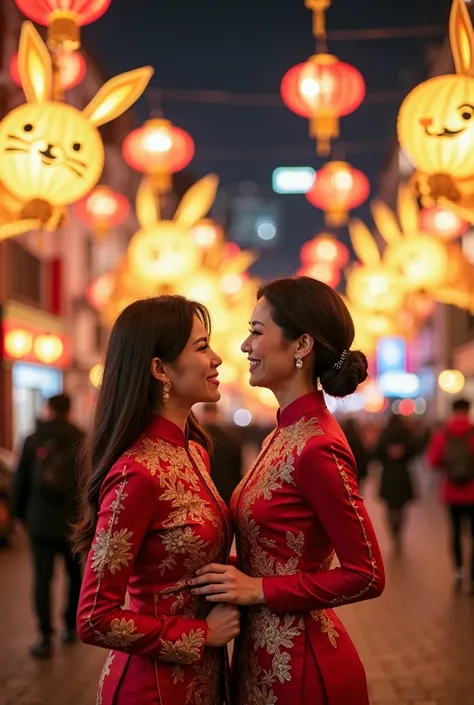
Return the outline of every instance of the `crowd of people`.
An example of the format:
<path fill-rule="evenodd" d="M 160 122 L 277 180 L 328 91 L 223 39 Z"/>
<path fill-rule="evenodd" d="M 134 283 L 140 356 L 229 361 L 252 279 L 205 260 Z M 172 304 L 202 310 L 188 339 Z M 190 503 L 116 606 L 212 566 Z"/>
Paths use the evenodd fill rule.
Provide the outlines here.
<path fill-rule="evenodd" d="M 303 704 L 330 705 L 344 690 L 352 705 L 369 705 L 364 670 L 350 638 L 332 607 L 380 596 L 385 582 L 382 555 L 363 501 L 364 485 L 373 465 L 381 466 L 379 492 L 397 553 L 402 551 L 407 506 L 417 495 L 411 463 L 422 455 L 442 476 L 442 495 L 451 523 L 455 588 L 474 590 L 474 433 L 468 400 L 455 400 L 452 418 L 432 434 L 395 414 L 377 425 L 341 418 L 342 429 L 326 407 L 323 392 L 340 397 L 352 394 L 368 373 L 364 354 L 350 350 L 355 328 L 341 297 L 320 282 L 303 277 L 276 281 L 263 288 L 252 316 L 250 334 L 241 347 L 249 360 L 251 385 L 271 388 L 280 405 L 276 424 L 249 472 L 243 460 L 244 441 L 219 416 L 218 368 L 222 361 L 209 345 L 209 316 L 204 306 L 180 297 L 161 297 L 135 302 L 120 315 L 112 331 L 94 418 L 87 437 L 70 419 L 71 401 L 65 393 L 50 399 L 34 433 L 25 440 L 14 479 L 12 503 L 14 517 L 28 534 L 34 574 L 34 604 L 40 637 L 30 651 L 35 658 L 50 658 L 54 651 L 54 629 L 51 619 L 51 587 L 55 557 L 62 557 L 69 579 L 61 638 L 64 644 L 73 644 L 78 636 L 87 643 L 112 649 L 99 684 L 101 704 L 129 705 L 136 702 L 155 703 L 156 687 L 174 692 L 177 705 L 184 703 L 206 673 L 205 688 L 214 688 L 223 703 L 230 688 L 238 705 L 250 705 L 269 692 L 284 699 L 294 691 L 304 693 Z M 267 622 L 278 634 L 289 627 L 282 615 L 296 625 L 280 644 L 266 645 L 264 635 Z M 471 565 L 463 564 L 462 534 L 465 521 L 469 521 L 473 546 Z M 236 639 L 234 677 L 227 680 L 226 644 Z M 294 673 L 297 681 L 277 676 L 281 659 Z M 344 663 L 344 684 L 333 677 Z M 201 403 L 199 421 L 190 409 Z M 335 554 L 341 567 L 331 569 Z"/>

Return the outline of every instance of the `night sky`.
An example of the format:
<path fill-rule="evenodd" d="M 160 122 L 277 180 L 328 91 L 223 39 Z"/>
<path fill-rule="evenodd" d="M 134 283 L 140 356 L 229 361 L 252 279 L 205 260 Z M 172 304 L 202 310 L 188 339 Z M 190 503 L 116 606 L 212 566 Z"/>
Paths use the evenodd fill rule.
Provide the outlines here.
<path fill-rule="evenodd" d="M 84 29 L 84 40 L 107 73 L 113 74 L 150 63 L 156 69 L 152 85 L 160 89 L 197 90 L 219 90 L 247 93 L 278 94 L 281 78 L 288 69 L 314 53 L 314 40 L 311 33 L 311 15 L 301 0 L 242 0 L 233 3 L 223 0 L 112 0 L 111 6 L 103 18 Z M 178 102 L 165 99 L 162 106 L 165 116 L 194 136 L 196 155 L 191 166 L 198 177 L 212 170 L 220 175 L 223 186 L 228 187 L 246 180 L 256 181 L 264 193 L 270 191 L 272 170 L 277 166 L 308 165 L 318 168 L 324 163 L 316 157 L 314 142 L 308 137 L 308 122 L 292 113 L 285 107 L 248 107 Z M 329 41 L 329 51 L 358 68 L 365 77 L 368 95 L 389 91 L 390 98 L 382 103 L 366 102 L 354 113 L 341 120 L 341 140 L 350 144 L 345 152 L 333 151 L 333 157 L 345 158 L 370 177 L 373 196 L 377 188 L 377 176 L 384 164 L 394 134 L 397 111 L 403 96 L 427 74 L 427 46 L 440 46 L 444 35 L 424 38 L 347 41 Z M 328 30 L 441 25 L 447 29 L 450 0 L 334 0 L 327 17 Z M 313 236 L 323 224 L 319 214 L 302 196 L 279 196 L 284 209 L 283 252 L 296 253 L 295 242 L 301 243 Z M 153 93 L 138 104 L 139 118 L 145 120 L 158 105 Z M 367 207 L 361 207 L 359 215 L 367 216 Z M 360 143 L 371 142 L 371 147 L 361 148 Z"/>

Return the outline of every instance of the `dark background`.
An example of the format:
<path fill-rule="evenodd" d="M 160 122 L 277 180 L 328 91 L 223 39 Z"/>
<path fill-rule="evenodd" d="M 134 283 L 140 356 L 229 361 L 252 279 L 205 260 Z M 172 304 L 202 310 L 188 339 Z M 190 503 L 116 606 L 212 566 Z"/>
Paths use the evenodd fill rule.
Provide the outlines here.
<path fill-rule="evenodd" d="M 198 177 L 212 170 L 219 173 L 224 190 L 247 180 L 258 182 L 262 193 L 270 193 L 272 171 L 276 166 L 305 165 L 319 168 L 324 162 L 316 157 L 314 143 L 308 136 L 308 122 L 292 113 L 285 107 L 253 107 L 167 100 L 166 88 L 181 91 L 218 90 L 241 93 L 278 95 L 281 78 L 288 69 L 314 53 L 315 46 L 311 31 L 311 15 L 301 0 L 241 0 L 232 3 L 225 0 L 114 0 L 104 16 L 84 30 L 84 41 L 109 75 L 149 63 L 156 69 L 152 84 L 157 89 L 165 89 L 162 101 L 157 90 L 150 91 L 137 107 L 142 121 L 162 107 L 165 116 L 190 133 L 195 141 L 196 155 L 190 167 Z M 397 111 L 403 96 L 426 76 L 428 66 L 446 35 L 450 0 L 334 0 L 326 19 L 329 31 L 389 27 L 440 26 L 440 31 L 427 37 L 347 41 L 329 41 L 329 50 L 361 71 L 366 81 L 368 98 L 358 110 L 341 120 L 341 143 L 348 143 L 343 150 L 336 143 L 333 157 L 346 159 L 370 177 L 373 197 L 377 191 L 377 177 L 383 167 L 394 138 Z M 293 260 L 299 244 L 312 237 L 322 226 L 321 215 L 301 196 L 276 196 L 283 210 L 283 233 L 279 246 L 281 256 Z M 365 204 L 356 214 L 368 217 L 368 208 Z M 370 96 L 388 93 L 382 103 Z M 347 232 L 340 235 L 347 241 Z"/>

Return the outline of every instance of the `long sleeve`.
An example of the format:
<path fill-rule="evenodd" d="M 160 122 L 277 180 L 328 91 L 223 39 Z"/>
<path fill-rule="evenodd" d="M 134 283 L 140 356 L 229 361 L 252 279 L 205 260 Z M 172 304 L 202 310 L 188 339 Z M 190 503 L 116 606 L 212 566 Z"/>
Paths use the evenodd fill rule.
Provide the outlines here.
<path fill-rule="evenodd" d="M 304 499 L 314 511 L 333 546 L 342 567 L 313 573 L 305 572 L 288 576 L 264 577 L 263 582 L 265 600 L 270 609 L 278 613 L 316 610 L 369 599 L 379 596 L 384 589 L 385 579 L 382 558 L 373 527 L 358 490 L 354 463 L 351 455 L 338 440 L 324 436 L 313 438 L 305 447 L 297 464 L 295 479 Z"/>
<path fill-rule="evenodd" d="M 31 489 L 33 454 L 33 446 L 31 436 L 25 440 L 13 482 L 12 501 L 13 516 L 21 521 L 26 521 L 27 510 Z"/>
<path fill-rule="evenodd" d="M 81 593 L 78 614 L 78 632 L 83 642 L 155 659 L 184 664 L 196 663 L 201 660 L 207 637 L 207 624 L 205 620 L 144 614 L 122 609 L 128 585 L 137 556 L 147 533 L 152 529 L 159 501 L 157 485 L 147 469 L 130 461 L 121 460 L 111 470 L 102 487 L 97 527 L 92 547 L 87 560 Z"/>

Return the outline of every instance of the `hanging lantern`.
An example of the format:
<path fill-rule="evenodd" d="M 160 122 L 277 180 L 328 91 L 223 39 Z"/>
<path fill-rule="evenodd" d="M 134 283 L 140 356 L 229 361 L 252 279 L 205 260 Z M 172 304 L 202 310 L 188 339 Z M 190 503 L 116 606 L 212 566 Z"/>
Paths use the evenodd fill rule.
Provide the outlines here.
<path fill-rule="evenodd" d="M 101 311 L 105 308 L 114 291 L 116 283 L 114 274 L 110 273 L 107 273 L 100 276 L 88 286 L 86 295 L 89 302 L 96 310 Z"/>
<path fill-rule="evenodd" d="M 315 262 L 317 263 L 302 267 L 298 272 L 298 276 L 306 276 L 320 281 L 335 289 L 339 284 L 341 280 L 341 276 L 340 271 L 330 264 L 323 262 Z"/>
<path fill-rule="evenodd" d="M 130 211 L 130 206 L 127 198 L 121 194 L 104 185 L 96 186 L 85 198 L 73 205 L 74 214 L 81 222 L 90 227 L 99 235 L 104 235 L 108 233 L 110 229 L 119 225 L 125 220 Z"/>
<path fill-rule="evenodd" d="M 351 302 L 357 307 L 363 310 L 378 313 L 391 313 L 398 310 L 402 306 L 405 294 L 403 287 L 403 282 L 397 273 L 382 265 L 366 266 L 355 265 L 350 271 L 347 278 L 347 294 Z"/>
<path fill-rule="evenodd" d="M 4 339 L 4 345 L 5 351 L 9 357 L 16 358 L 21 358 L 30 353 L 33 347 L 33 340 L 32 336 L 28 331 L 21 329 L 15 329 L 7 332 Z"/>
<path fill-rule="evenodd" d="M 80 84 L 86 75 L 87 67 L 83 55 L 76 51 L 70 52 L 58 52 L 55 56 L 55 60 L 59 68 L 61 86 L 64 91 L 70 90 Z M 14 53 L 10 62 L 10 74 L 12 79 L 16 85 L 21 87 L 21 80 L 18 65 L 18 53 Z"/>
<path fill-rule="evenodd" d="M 303 265 L 309 265 L 318 262 L 325 263 L 333 267 L 341 269 L 346 265 L 349 259 L 349 252 L 346 246 L 330 234 L 322 234 L 312 239 L 303 246 L 300 253 L 300 258 Z"/>
<path fill-rule="evenodd" d="M 457 394 L 461 392 L 465 384 L 465 379 L 463 374 L 458 370 L 451 369 L 449 370 L 445 370 L 440 373 L 438 377 L 438 386 L 443 391 L 450 394 Z"/>
<path fill-rule="evenodd" d="M 14 0 L 22 13 L 35 22 L 48 27 L 48 45 L 52 50 L 63 49 L 74 50 L 80 46 L 80 27 L 96 20 L 103 15 L 110 5 L 111 0 L 69 0 L 65 2 L 61 0 Z"/>
<path fill-rule="evenodd" d="M 38 336 L 34 343 L 34 352 L 39 360 L 46 364 L 50 364 L 58 360 L 63 353 L 64 348 L 61 339 L 57 336 L 48 334 Z"/>
<path fill-rule="evenodd" d="M 97 389 L 101 387 L 103 377 L 104 369 L 103 364 L 97 363 L 90 369 L 89 374 L 89 379 L 92 385 Z"/>
<path fill-rule="evenodd" d="M 339 136 L 339 118 L 353 112 L 363 101 L 365 94 L 365 84 L 362 75 L 352 66 L 338 60 L 335 56 L 327 54 L 315 54 L 307 62 L 296 65 L 285 74 L 281 83 L 281 93 L 283 101 L 291 111 L 310 120 L 310 135 L 317 139 L 318 155 L 327 156 L 330 150 L 330 141 Z"/>
<path fill-rule="evenodd" d="M 128 165 L 140 172 L 151 176 L 159 192 L 165 192 L 169 190 L 171 185 L 171 174 L 185 168 L 194 156 L 194 143 L 190 135 L 183 130 L 174 126 L 170 121 L 162 119 L 153 119 L 148 121 L 141 127 L 130 133 L 126 138 L 123 144 L 123 156 Z"/>
<path fill-rule="evenodd" d="M 436 206 L 422 209 L 420 213 L 420 228 L 424 231 L 438 236 L 444 239 L 452 240 L 462 236 L 466 233 L 470 224 L 453 211 L 443 207 Z"/>
<path fill-rule="evenodd" d="M 388 266 L 402 275 L 405 288 L 410 291 L 427 290 L 434 290 L 442 284 L 446 277 L 449 263 L 447 251 L 443 242 L 431 236 L 420 234 L 402 239 L 388 246 L 384 253 L 384 260 Z"/>
<path fill-rule="evenodd" d="M 315 183 L 309 192 L 305 195 L 312 205 L 324 211 L 327 224 L 335 227 L 343 225 L 347 222 L 349 211 L 365 202 L 369 195 L 370 191 L 369 181 L 363 173 L 344 162 L 335 161 L 328 163 L 317 173 Z"/>

